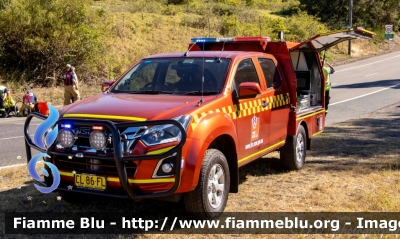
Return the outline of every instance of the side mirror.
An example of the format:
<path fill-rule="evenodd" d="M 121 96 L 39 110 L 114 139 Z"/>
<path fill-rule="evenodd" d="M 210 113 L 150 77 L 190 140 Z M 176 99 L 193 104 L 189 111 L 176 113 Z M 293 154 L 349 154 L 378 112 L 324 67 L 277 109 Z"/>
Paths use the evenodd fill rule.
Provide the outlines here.
<path fill-rule="evenodd" d="M 333 67 L 330 67 L 330 74 L 333 74 L 335 71 Z"/>
<path fill-rule="evenodd" d="M 254 82 L 244 82 L 239 85 L 239 98 L 246 97 L 253 95 L 261 94 L 262 92 L 259 84 Z"/>
<path fill-rule="evenodd" d="M 104 81 L 102 84 L 101 88 L 102 92 L 106 92 L 114 83 L 116 81 L 112 81 L 108 80 L 110 81 Z"/>

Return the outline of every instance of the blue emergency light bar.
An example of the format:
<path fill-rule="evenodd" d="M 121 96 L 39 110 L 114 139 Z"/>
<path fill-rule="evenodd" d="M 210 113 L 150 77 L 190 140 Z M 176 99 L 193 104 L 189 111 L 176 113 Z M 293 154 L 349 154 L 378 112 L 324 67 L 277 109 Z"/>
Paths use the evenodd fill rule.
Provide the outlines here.
<path fill-rule="evenodd" d="M 197 43 L 214 42 L 230 42 L 234 41 L 234 38 L 193 38 L 192 37 L 191 42 Z"/>
<path fill-rule="evenodd" d="M 70 129 L 71 128 L 71 124 L 61 124 L 61 128 L 65 128 Z"/>
<path fill-rule="evenodd" d="M 192 37 L 191 42 L 196 43 L 203 43 L 222 42 L 230 42 L 249 41 L 263 41 L 270 42 L 272 38 L 264 36 L 259 36 L 257 37 L 245 37 L 219 38 L 193 38 Z"/>

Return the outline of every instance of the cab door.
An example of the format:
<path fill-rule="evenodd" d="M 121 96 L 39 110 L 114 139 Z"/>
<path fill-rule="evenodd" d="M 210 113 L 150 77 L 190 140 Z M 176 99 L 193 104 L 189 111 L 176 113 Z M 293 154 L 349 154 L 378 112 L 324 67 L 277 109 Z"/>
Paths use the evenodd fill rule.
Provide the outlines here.
<path fill-rule="evenodd" d="M 286 139 L 287 132 L 287 128 L 289 117 L 289 98 L 286 82 L 283 81 L 281 77 L 277 67 L 277 63 L 274 59 L 266 57 L 258 57 L 258 62 L 262 71 L 263 76 L 262 78 L 266 85 L 267 89 L 267 99 L 269 103 L 268 109 L 270 112 L 270 116 L 271 120 L 269 125 L 265 127 L 266 132 L 269 136 L 269 146 L 282 142 Z"/>
<path fill-rule="evenodd" d="M 264 84 L 261 82 L 254 63 L 255 58 L 247 58 L 242 60 L 238 63 L 234 78 L 233 87 L 232 85 L 234 95 L 233 102 L 236 114 L 236 123 L 239 146 L 238 155 L 239 163 L 244 163 L 249 160 L 256 158 L 258 153 L 264 148 L 268 146 L 269 139 L 268 134 L 265 130 L 270 124 L 270 111 L 268 110 L 268 103 L 262 100 L 267 98 L 267 92 Z M 238 93 L 240 84 L 245 82 L 254 82 L 260 85 L 262 92 L 261 94 L 242 98 L 239 97 Z"/>

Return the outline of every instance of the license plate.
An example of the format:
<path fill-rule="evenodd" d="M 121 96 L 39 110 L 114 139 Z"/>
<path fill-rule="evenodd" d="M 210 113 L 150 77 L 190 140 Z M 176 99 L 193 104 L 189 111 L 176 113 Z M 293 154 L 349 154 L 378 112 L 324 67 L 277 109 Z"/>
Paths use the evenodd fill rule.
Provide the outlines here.
<path fill-rule="evenodd" d="M 74 177 L 75 185 L 75 186 L 85 188 L 102 190 L 106 190 L 106 178 L 105 176 L 101 176 L 85 174 L 75 174 L 75 179 Z"/>

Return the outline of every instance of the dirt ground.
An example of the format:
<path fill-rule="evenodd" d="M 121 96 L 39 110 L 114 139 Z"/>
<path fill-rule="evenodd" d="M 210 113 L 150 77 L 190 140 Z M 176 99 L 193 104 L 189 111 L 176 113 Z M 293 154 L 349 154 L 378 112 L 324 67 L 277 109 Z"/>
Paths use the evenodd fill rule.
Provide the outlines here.
<path fill-rule="evenodd" d="M 307 151 L 307 160 L 304 169 L 298 171 L 288 172 L 281 169 L 279 165 L 279 153 L 272 153 L 241 168 L 239 193 L 229 195 L 228 203 L 225 211 L 230 212 L 400 212 L 400 150 L 399 146 L 400 130 L 400 103 L 382 109 L 378 111 L 360 118 L 327 127 L 324 133 L 316 137 L 312 141 L 311 151 Z M 168 215 L 172 213 L 182 211 L 182 204 L 154 201 L 131 202 L 127 200 L 93 197 L 68 197 L 57 192 L 42 194 L 35 189 L 24 165 L 19 168 L 0 169 L 0 212 L 10 211 L 29 212 L 56 213 L 75 212 L 112 212 L 147 213 L 151 214 Z M 237 235 L 179 235 L 152 234 L 150 235 L 111 235 L 95 236 L 101 238 L 287 238 L 397 238 L 396 235 Z M 6 238 L 57 238 L 57 235 L 13 236 Z M 90 235 L 62 235 L 62 238 L 88 238 Z M 0 220 L 0 239 L 4 230 L 4 220 Z M 59 195 L 63 196 L 61 200 L 56 200 Z M 3 212 L 0 217 L 4 218 Z M 28 200 L 29 195 L 32 199 Z"/>

